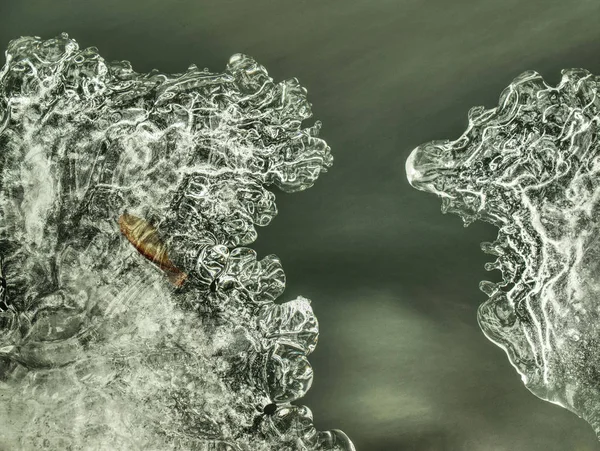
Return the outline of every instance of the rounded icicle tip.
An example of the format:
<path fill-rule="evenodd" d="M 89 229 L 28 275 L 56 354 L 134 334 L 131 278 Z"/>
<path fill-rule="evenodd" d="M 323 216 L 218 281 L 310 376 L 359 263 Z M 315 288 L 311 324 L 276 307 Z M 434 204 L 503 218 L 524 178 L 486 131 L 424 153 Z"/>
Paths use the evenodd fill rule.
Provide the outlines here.
<path fill-rule="evenodd" d="M 248 59 L 249 57 L 246 55 L 241 53 L 237 53 L 233 55 L 229 58 L 228 64 L 229 66 L 234 67 L 243 63 L 243 61 Z"/>
<path fill-rule="evenodd" d="M 406 176 L 411 186 L 422 191 L 433 193 L 444 198 L 445 193 L 437 188 L 436 181 L 453 170 L 456 165 L 451 152 L 447 145 L 447 141 L 436 141 L 430 143 L 424 144 L 417 147 L 413 150 L 406 161 L 405 166 Z"/>
<path fill-rule="evenodd" d="M 348 436 L 342 431 L 337 429 L 332 429 L 334 430 L 319 432 L 319 451 L 357 451 L 354 445 Z"/>
<path fill-rule="evenodd" d="M 410 154 L 405 163 L 405 170 L 408 181 L 413 187 L 418 188 L 418 185 L 421 178 L 421 174 L 419 170 L 418 163 L 419 157 L 419 148 L 415 148 Z"/>

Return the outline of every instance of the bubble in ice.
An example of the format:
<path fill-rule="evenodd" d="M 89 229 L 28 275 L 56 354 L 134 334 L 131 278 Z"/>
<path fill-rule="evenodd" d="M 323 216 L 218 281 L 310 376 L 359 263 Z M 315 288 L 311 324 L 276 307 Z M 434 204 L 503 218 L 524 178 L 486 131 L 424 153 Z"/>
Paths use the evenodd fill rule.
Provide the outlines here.
<path fill-rule="evenodd" d="M 585 419 L 600 433 L 600 187 L 599 98 L 600 78 L 582 69 L 563 70 L 561 82 L 555 87 L 548 85 L 538 73 L 532 71 L 521 74 L 502 92 L 498 107 L 490 109 L 478 107 L 469 110 L 467 130 L 456 140 L 435 141 L 417 147 L 407 160 L 406 169 L 409 181 L 415 188 L 436 194 L 442 198 L 442 211 L 457 213 L 467 225 L 476 220 L 482 220 L 499 227 L 495 242 L 481 244 L 483 251 L 497 258 L 485 266 L 489 270 L 500 269 L 503 279 L 500 283 L 483 282 L 479 285 L 489 298 L 478 310 L 478 321 L 486 337 L 504 349 L 528 389 L 539 397 L 567 408 Z"/>
<path fill-rule="evenodd" d="M 301 123 L 312 115 L 305 91 L 294 78 L 276 84 L 264 68 L 247 55 L 233 55 L 222 74 L 191 66 L 183 73 L 168 75 L 155 70 L 144 75 L 134 71 L 129 62 L 106 62 L 94 47 L 83 50 L 65 34 L 51 40 L 25 36 L 9 43 L 4 67 L 0 71 L 0 247 L 2 276 L 0 312 L 0 449 L 257 451 L 262 450 L 354 450 L 351 440 L 340 430 L 316 431 L 309 408 L 295 404 L 311 386 L 314 374 L 307 358 L 316 346 L 319 327 L 308 298 L 276 303 L 286 284 L 281 262 L 274 254 L 260 259 L 249 246 L 257 237 L 256 226 L 266 226 L 277 212 L 271 185 L 289 193 L 306 189 L 333 163 L 329 147 L 319 136 L 320 122 L 304 129 Z"/>

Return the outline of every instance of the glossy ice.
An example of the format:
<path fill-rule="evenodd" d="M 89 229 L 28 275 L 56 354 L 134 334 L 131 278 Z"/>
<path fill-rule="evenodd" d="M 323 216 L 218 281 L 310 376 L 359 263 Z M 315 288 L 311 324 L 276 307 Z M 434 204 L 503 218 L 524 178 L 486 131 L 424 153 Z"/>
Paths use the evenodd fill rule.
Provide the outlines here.
<path fill-rule="evenodd" d="M 480 282 L 480 289 L 490 297 L 478 310 L 478 321 L 487 337 L 505 350 L 528 389 L 540 398 L 562 405 L 587 420 L 600 435 L 600 206 L 600 161 L 598 133 L 600 120 L 599 78 L 583 70 L 564 70 L 559 85 L 551 88 L 536 72 L 526 72 L 514 80 L 501 95 L 498 107 L 488 110 L 480 107 L 470 110 L 468 129 L 455 141 L 437 141 L 420 146 L 413 151 L 406 164 L 407 178 L 415 188 L 436 194 L 442 198 L 442 211 L 460 214 L 466 226 L 478 218 L 499 227 L 498 238 L 492 243 L 482 243 L 482 250 L 498 258 L 485 266 L 487 270 L 500 269 L 503 276 L 502 283 Z"/>
<path fill-rule="evenodd" d="M 321 124 L 302 129 L 301 123 L 312 115 L 305 91 L 295 78 L 275 84 L 264 68 L 246 55 L 233 55 L 223 73 L 213 73 L 191 66 L 184 74 L 135 73 L 128 62 L 105 62 L 94 47 L 82 50 L 65 34 L 47 41 L 30 36 L 11 41 L 0 76 L 0 252 L 4 260 L 7 307 L 0 310 L 0 449 L 137 450 L 354 450 L 352 443 L 342 431 L 316 431 L 309 408 L 291 404 L 301 398 L 311 386 L 313 374 L 307 357 L 317 344 L 318 325 L 308 299 L 302 298 L 280 304 L 274 302 L 284 291 L 285 277 L 278 257 L 271 255 L 261 259 L 247 245 L 256 239 L 255 225 L 266 226 L 276 213 L 275 197 L 268 184 L 289 192 L 307 189 L 332 162 L 329 146 L 317 136 Z"/>

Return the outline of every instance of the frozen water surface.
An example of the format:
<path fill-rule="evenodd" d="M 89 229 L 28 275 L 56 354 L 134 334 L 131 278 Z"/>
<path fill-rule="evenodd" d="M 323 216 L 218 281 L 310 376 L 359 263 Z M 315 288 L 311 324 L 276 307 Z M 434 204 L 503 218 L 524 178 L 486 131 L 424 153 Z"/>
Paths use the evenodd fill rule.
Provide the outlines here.
<path fill-rule="evenodd" d="M 499 227 L 498 238 L 492 243 L 482 243 L 482 250 L 498 258 L 485 266 L 487 270 L 500 269 L 504 279 L 501 283 L 481 282 L 480 289 L 490 297 L 478 310 L 479 324 L 488 338 L 504 349 L 528 389 L 540 398 L 563 406 L 587 420 L 600 435 L 600 146 L 599 139 L 600 111 L 600 78 L 582 70 L 564 70 L 558 87 L 549 86 L 536 72 L 526 72 L 514 80 L 501 95 L 498 107 L 487 110 L 482 107 L 470 109 L 468 129 L 456 141 L 436 141 L 416 147 L 406 163 L 407 177 L 415 188 L 436 194 L 442 198 L 442 211 L 458 213 L 467 225 L 479 219 Z"/>
<path fill-rule="evenodd" d="M 276 304 L 285 287 L 285 276 L 278 257 L 271 255 L 261 259 L 247 246 L 256 239 L 255 225 L 266 226 L 276 213 L 275 195 L 264 187 L 273 185 L 288 193 L 309 188 L 332 162 L 329 146 L 317 136 L 321 123 L 303 129 L 300 123 L 312 115 L 305 91 L 295 78 L 275 84 L 264 68 L 246 55 L 233 55 L 223 73 L 214 73 L 192 66 L 182 74 L 135 73 L 128 62 L 106 62 L 94 47 L 82 50 L 65 34 L 49 41 L 27 36 L 10 42 L 0 74 L 0 249 L 3 276 L 0 288 L 0 448 L 31 450 L 324 450 L 352 451 L 354 446 L 342 431 L 316 431 L 309 408 L 294 403 L 310 389 L 313 373 L 307 358 L 317 344 L 318 324 L 307 298 Z"/>

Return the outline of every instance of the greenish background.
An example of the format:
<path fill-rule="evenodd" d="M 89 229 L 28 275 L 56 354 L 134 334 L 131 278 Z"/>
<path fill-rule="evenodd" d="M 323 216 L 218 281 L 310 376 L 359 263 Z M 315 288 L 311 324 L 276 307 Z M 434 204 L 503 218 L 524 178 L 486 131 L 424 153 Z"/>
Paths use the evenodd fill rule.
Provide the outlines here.
<path fill-rule="evenodd" d="M 600 2 L 596 0 L 189 0 L 17 0 L 0 0 L 0 46 L 23 34 L 49 38 L 65 30 L 83 46 L 97 46 L 105 59 L 129 59 L 136 70 L 184 71 L 190 63 L 221 72 L 232 53 L 244 52 L 259 60 L 276 80 L 297 76 L 308 90 L 315 117 L 324 123 L 322 134 L 335 154 L 335 166 L 308 191 L 292 195 L 278 194 L 280 215 L 264 230 L 255 246 L 261 254 L 275 253 L 281 257 L 289 280 L 285 301 L 301 294 L 311 298 L 322 328 L 319 346 L 311 358 L 316 374 L 314 385 L 303 401 L 312 408 L 319 429 L 342 428 L 353 438 L 359 451 L 407 450 L 430 451 L 571 451 L 600 450 L 591 427 L 569 412 L 535 398 L 524 387 L 502 351 L 484 338 L 475 321 L 476 308 L 486 297 L 477 290 L 478 281 L 491 276 L 482 269 L 487 258 L 479 249 L 479 242 L 496 236 L 492 227 L 476 224 L 464 230 L 458 217 L 440 215 L 438 198 L 414 191 L 405 180 L 404 161 L 415 146 L 430 139 L 457 138 L 465 128 L 468 108 L 477 105 L 494 106 L 502 89 L 523 70 L 535 69 L 553 83 L 559 81 L 561 68 L 581 67 L 600 74 Z"/>

